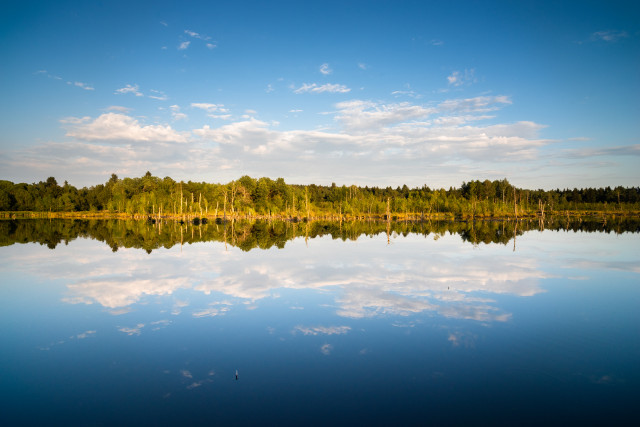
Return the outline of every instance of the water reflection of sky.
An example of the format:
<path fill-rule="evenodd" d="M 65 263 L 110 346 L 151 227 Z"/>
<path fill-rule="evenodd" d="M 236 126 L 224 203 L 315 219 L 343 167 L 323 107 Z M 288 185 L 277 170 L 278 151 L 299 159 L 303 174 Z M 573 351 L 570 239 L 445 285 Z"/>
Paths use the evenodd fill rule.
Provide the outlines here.
<path fill-rule="evenodd" d="M 106 246 L 90 241 L 73 242 L 72 246 L 37 254 L 11 255 L 13 265 L 20 265 L 39 276 L 66 282 L 67 289 L 62 300 L 71 304 L 97 304 L 118 314 L 153 297 L 175 299 L 173 313 L 181 313 L 189 308 L 193 316 L 202 317 L 224 313 L 230 306 L 243 305 L 257 306 L 264 298 L 276 298 L 283 289 L 331 294 L 336 314 L 342 317 L 355 318 L 389 315 L 405 316 L 422 312 L 437 313 L 448 317 L 474 319 L 480 321 L 506 321 L 511 314 L 500 311 L 491 296 L 497 294 L 507 294 L 527 297 L 543 292 L 539 282 L 550 275 L 539 269 L 539 260 L 518 256 L 503 246 L 477 247 L 462 245 L 455 235 L 435 241 L 421 237 L 411 236 L 407 238 L 395 238 L 389 246 L 382 237 L 360 239 L 356 242 L 337 242 L 328 238 L 314 239 L 307 243 L 300 239 L 289 242 L 285 249 L 244 252 L 230 246 L 227 251 L 221 243 L 196 244 L 147 254 L 141 250 L 123 249 L 114 254 Z M 179 290 L 190 290 L 191 299 L 211 303 L 227 298 L 226 307 L 211 308 L 191 307 L 189 302 L 175 298 Z"/>
<path fill-rule="evenodd" d="M 217 399 L 216 408 L 239 406 L 230 382 L 239 366 L 241 379 L 253 385 L 241 395 L 247 402 L 261 402 L 256 414 L 275 416 L 280 403 L 251 393 L 271 393 L 281 402 L 301 404 L 300 411 L 318 409 L 314 404 L 297 402 L 300 395 L 340 410 L 364 410 L 352 397 L 378 406 L 382 420 L 396 408 L 405 411 L 404 422 L 432 406 L 422 399 L 428 397 L 441 408 L 432 413 L 434 422 L 445 422 L 444 414 L 459 399 L 479 399 L 475 410 L 482 414 L 492 399 L 518 395 L 514 408 L 552 386 L 555 391 L 537 404 L 544 406 L 565 393 L 574 393 L 574 404 L 602 396 L 587 387 L 618 387 L 621 396 L 638 390 L 638 376 L 630 373 L 640 349 L 637 332 L 640 274 L 637 234 L 529 232 L 510 245 L 464 243 L 456 235 L 394 237 L 388 246 L 385 235 L 345 242 L 328 238 L 290 240 L 283 249 L 242 251 L 213 241 L 151 252 L 123 248 L 115 253 L 104 243 L 80 239 L 52 250 L 36 245 L 17 245 L 1 248 L 2 294 L 3 340 L 14 353 L 2 356 L 5 390 L 15 394 L 15 400 L 35 394 L 52 406 L 56 401 L 48 396 L 61 384 L 75 387 L 93 399 L 123 392 L 122 398 L 142 392 L 144 405 L 173 404 L 169 407 L 204 411 L 198 400 L 207 396 Z M 62 394 L 71 399 L 84 399 L 63 387 Z M 108 388 L 98 392 L 88 386 L 102 383 Z M 527 393 L 514 386 L 516 382 L 529 387 Z M 31 366 L 28 375 L 14 366 Z M 626 408 L 624 398 L 618 402 L 618 410 Z M 107 410 L 94 402 L 94 411 Z M 74 372 L 83 372 L 84 379 L 76 378 Z"/>

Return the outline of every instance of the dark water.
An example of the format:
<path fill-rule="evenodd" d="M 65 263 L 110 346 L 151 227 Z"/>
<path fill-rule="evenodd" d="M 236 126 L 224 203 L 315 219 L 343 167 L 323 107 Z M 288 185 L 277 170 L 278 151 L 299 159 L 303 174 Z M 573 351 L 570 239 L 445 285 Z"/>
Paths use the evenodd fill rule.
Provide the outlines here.
<path fill-rule="evenodd" d="M 0 425 L 342 424 L 495 425 L 597 425 L 634 424 L 640 413 L 640 234 L 620 230 L 576 231 L 571 227 L 540 231 L 535 226 L 494 224 L 439 225 L 331 224 L 188 225 L 105 222 L 28 222 L 1 222 L 4 232 L 0 254 L 0 339 Z"/>

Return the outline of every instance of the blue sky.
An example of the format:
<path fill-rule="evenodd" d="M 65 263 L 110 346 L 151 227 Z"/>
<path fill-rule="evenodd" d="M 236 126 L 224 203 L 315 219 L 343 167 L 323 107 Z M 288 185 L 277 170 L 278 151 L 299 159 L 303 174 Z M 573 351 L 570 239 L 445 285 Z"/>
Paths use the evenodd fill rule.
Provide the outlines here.
<path fill-rule="evenodd" d="M 0 89 L 0 179 L 34 183 L 50 176 L 80 186 L 104 183 L 113 172 L 122 177 L 151 173 L 185 180 L 227 182 L 243 175 L 277 177 L 296 183 L 450 187 L 472 179 L 508 179 L 520 187 L 533 188 L 640 185 L 640 101 L 640 7 L 634 2 L 510 2 L 346 1 L 302 2 L 211 1 L 155 2 L 27 2 L 4 3 L 0 23 Z"/>

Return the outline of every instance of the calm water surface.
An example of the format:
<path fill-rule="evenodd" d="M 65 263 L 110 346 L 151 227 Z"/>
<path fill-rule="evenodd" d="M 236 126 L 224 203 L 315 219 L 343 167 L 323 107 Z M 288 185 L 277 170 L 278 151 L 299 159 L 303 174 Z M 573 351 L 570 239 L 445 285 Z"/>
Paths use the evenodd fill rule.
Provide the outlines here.
<path fill-rule="evenodd" d="M 473 244 L 450 232 L 358 235 L 348 239 L 296 237 L 270 249 L 241 250 L 237 245 L 208 241 L 151 250 L 113 248 L 92 236 L 72 239 L 51 249 L 39 243 L 11 244 L 0 248 L 0 339 L 0 425 L 228 424 L 431 424 L 435 425 L 630 424 L 640 416 L 640 235 L 636 233 L 529 231 L 505 243 Z M 182 234 L 195 233 L 186 226 Z"/>

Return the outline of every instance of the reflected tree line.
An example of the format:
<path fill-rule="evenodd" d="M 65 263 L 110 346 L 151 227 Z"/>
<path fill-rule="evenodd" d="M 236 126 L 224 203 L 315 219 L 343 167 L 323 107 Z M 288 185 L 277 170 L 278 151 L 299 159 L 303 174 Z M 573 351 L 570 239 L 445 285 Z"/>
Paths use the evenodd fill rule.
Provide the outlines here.
<path fill-rule="evenodd" d="M 160 178 L 148 173 L 138 178 L 120 178 L 115 174 L 104 184 L 79 189 L 66 182 L 60 186 L 53 176 L 41 182 L 31 184 L 0 181 L 0 211 L 9 213 L 8 217 L 16 217 L 15 212 L 42 212 L 57 217 L 80 212 L 94 215 L 169 218 L 264 218 L 337 219 L 378 218 L 414 219 L 435 218 L 485 218 L 540 217 L 591 212 L 638 214 L 640 210 L 640 187 L 593 188 L 581 189 L 532 190 L 517 188 L 506 180 L 464 182 L 459 188 L 433 189 L 427 186 L 412 188 L 406 186 L 391 188 L 350 186 L 294 185 L 285 183 L 284 179 L 242 177 L 226 184 L 176 181 L 169 177 Z"/>
<path fill-rule="evenodd" d="M 626 217 L 616 217 L 601 221 L 587 221 L 576 218 L 562 218 L 550 219 L 543 223 L 538 220 L 502 221 L 362 221 L 268 221 L 264 220 L 198 221 L 187 222 L 179 221 L 152 221 L 138 220 L 24 219 L 0 221 L 0 246 L 6 246 L 18 243 L 38 243 L 53 249 L 60 244 L 67 244 L 76 238 L 89 238 L 104 242 L 116 251 L 120 248 L 137 248 L 150 252 L 157 249 L 208 241 L 221 242 L 245 251 L 256 249 L 283 248 L 287 241 L 298 238 L 311 239 L 328 236 L 334 239 L 349 240 L 386 234 L 388 241 L 395 236 L 415 234 L 436 239 L 447 234 L 457 234 L 465 241 L 473 244 L 492 243 L 506 244 L 528 231 L 542 229 L 611 233 L 640 232 L 640 220 Z"/>

